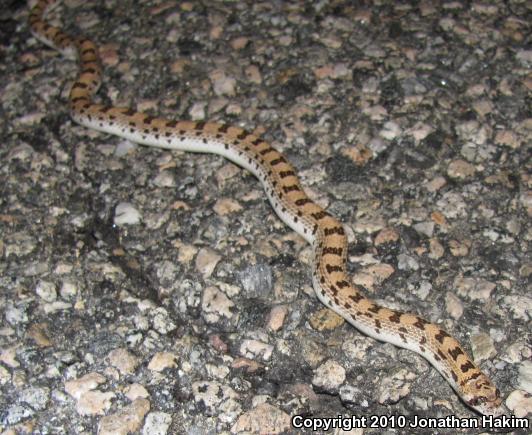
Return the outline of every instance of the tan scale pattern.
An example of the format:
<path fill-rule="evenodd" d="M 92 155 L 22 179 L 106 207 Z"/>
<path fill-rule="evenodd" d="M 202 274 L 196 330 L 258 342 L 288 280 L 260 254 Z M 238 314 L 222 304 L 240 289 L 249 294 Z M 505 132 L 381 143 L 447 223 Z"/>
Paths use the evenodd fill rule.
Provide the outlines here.
<path fill-rule="evenodd" d="M 456 340 L 438 326 L 430 323 L 413 314 L 403 313 L 380 306 L 368 299 L 352 284 L 346 273 L 347 239 L 341 223 L 308 198 L 301 186 L 295 170 L 284 156 L 259 137 L 240 128 L 212 122 L 176 121 L 152 117 L 129 108 L 110 107 L 96 104 L 91 100 L 100 86 L 102 73 L 96 45 L 86 38 L 69 36 L 59 28 L 48 24 L 44 18 L 48 8 L 57 4 L 56 0 L 39 0 L 29 14 L 29 22 L 32 32 L 40 41 L 69 57 L 78 56 L 80 71 L 69 95 L 71 116 L 77 122 L 90 128 L 120 136 L 142 144 L 171 149 L 219 154 L 250 170 L 261 182 L 275 211 L 284 222 L 312 244 L 315 257 L 313 275 L 314 288 L 320 300 L 361 331 L 373 337 L 414 351 L 425 357 L 446 379 L 465 403 L 477 411 L 487 415 L 500 415 L 504 410 L 498 390 L 484 373 L 478 368 Z"/>

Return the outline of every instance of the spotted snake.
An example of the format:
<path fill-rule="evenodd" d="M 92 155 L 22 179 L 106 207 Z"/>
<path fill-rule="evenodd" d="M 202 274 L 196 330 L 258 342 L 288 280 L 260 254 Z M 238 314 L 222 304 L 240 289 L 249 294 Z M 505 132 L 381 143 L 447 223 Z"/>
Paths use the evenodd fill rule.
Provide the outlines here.
<path fill-rule="evenodd" d="M 282 154 L 258 136 L 240 128 L 218 123 L 171 120 L 153 117 L 130 108 L 109 106 L 94 103 L 92 99 L 101 84 L 102 73 L 97 46 L 87 38 L 71 36 L 46 21 L 46 14 L 50 7 L 57 4 L 57 0 L 38 0 L 31 10 L 28 21 L 33 35 L 39 40 L 70 58 L 78 57 L 80 71 L 69 95 L 70 113 L 73 120 L 86 127 L 125 138 L 137 143 L 162 148 L 194 152 L 218 154 L 248 170 L 259 179 L 273 208 L 282 221 L 300 235 L 312 246 L 314 253 L 312 281 L 317 296 L 324 304 L 368 336 L 411 350 L 425 357 L 442 375 L 466 404 L 481 414 L 499 416 L 504 410 L 499 391 L 490 380 L 475 364 L 456 340 L 441 328 L 413 314 L 405 313 L 380 306 L 363 295 L 346 274 L 347 238 L 342 224 L 308 197 L 302 189 L 295 170 Z"/>

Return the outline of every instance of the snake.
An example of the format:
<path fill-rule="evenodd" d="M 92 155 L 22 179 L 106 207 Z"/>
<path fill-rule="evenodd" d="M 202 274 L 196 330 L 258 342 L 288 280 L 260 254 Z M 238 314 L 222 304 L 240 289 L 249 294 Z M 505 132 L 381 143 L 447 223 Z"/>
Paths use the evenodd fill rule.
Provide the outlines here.
<path fill-rule="evenodd" d="M 84 36 L 72 36 L 47 21 L 47 13 L 61 2 L 57 0 L 38 0 L 30 10 L 27 22 L 35 38 L 70 59 L 78 59 L 79 71 L 68 96 L 70 116 L 77 123 L 88 128 L 120 137 L 139 144 L 167 149 L 220 155 L 252 173 L 260 182 L 271 205 L 281 220 L 310 244 L 313 252 L 312 281 L 317 298 L 325 305 L 363 333 L 377 340 L 410 350 L 422 356 L 442 375 L 465 404 L 482 415 L 499 416 L 506 413 L 499 390 L 489 378 L 476 364 L 456 339 L 438 325 L 427 321 L 415 314 L 407 313 L 381 306 L 364 295 L 360 288 L 354 285 L 346 272 L 348 245 L 345 228 L 338 220 L 308 197 L 301 184 L 296 171 L 287 158 L 261 137 L 242 128 L 216 122 L 163 119 L 130 108 L 99 104 L 93 101 L 102 81 L 102 68 L 96 44 Z"/>

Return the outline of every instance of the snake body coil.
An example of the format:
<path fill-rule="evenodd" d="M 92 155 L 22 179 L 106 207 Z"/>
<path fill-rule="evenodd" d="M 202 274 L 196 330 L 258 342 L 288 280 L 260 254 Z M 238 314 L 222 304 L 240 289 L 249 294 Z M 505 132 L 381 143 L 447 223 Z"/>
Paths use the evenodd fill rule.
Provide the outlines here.
<path fill-rule="evenodd" d="M 304 238 L 314 249 L 313 285 L 319 299 L 328 307 L 337 313 L 362 332 L 372 337 L 413 351 L 423 356 L 440 372 L 466 404 L 482 414 L 499 416 L 503 411 L 499 392 L 486 375 L 478 368 L 456 340 L 441 328 L 415 315 L 382 307 L 366 297 L 351 282 L 346 273 L 347 239 L 342 224 L 308 197 L 301 186 L 295 170 L 283 155 L 259 137 L 240 128 L 212 122 L 193 122 L 156 118 L 129 108 L 106 106 L 94 103 L 92 99 L 100 86 L 102 74 L 97 47 L 92 41 L 83 37 L 73 37 L 46 22 L 45 16 L 47 8 L 56 4 L 56 0 L 39 0 L 31 10 L 29 21 L 33 33 L 40 41 L 70 57 L 77 56 L 80 64 L 79 74 L 71 89 L 69 99 L 71 116 L 77 123 L 93 129 L 122 137 L 137 143 L 156 147 L 194 152 L 218 154 L 247 169 L 260 180 L 271 204 L 280 219 Z"/>

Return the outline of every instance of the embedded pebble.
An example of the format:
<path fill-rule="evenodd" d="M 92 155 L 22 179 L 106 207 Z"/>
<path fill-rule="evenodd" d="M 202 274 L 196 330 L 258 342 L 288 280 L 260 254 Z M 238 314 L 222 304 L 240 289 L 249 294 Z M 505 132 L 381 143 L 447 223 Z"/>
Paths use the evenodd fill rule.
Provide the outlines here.
<path fill-rule="evenodd" d="M 202 314 L 203 316 L 208 323 L 214 323 L 220 321 L 221 317 L 230 318 L 233 316 L 233 309 L 235 305 L 224 293 L 214 286 L 206 287 L 203 293 L 201 302 Z"/>
<path fill-rule="evenodd" d="M 405 369 L 399 369 L 399 370 L 385 377 L 380 380 L 376 394 L 378 403 L 385 405 L 397 403 L 401 399 L 410 393 L 412 381 L 416 378 L 415 374 Z"/>
<path fill-rule="evenodd" d="M 523 418 L 532 413 L 532 393 L 518 390 L 515 390 L 510 393 L 506 399 L 505 403 L 508 408 L 512 411 L 515 416 L 519 418 Z"/>
<path fill-rule="evenodd" d="M 110 408 L 112 404 L 112 400 L 116 397 L 114 393 L 110 392 L 91 391 L 87 391 L 80 396 L 76 403 L 76 410 L 81 416 L 96 415 L 104 415 Z"/>
<path fill-rule="evenodd" d="M 486 301 L 490 298 L 492 291 L 496 288 L 496 284 L 490 282 L 482 278 L 467 278 L 458 276 L 454 281 L 453 285 L 456 289 L 458 294 L 461 296 L 466 296 L 468 299 L 473 300 Z"/>
<path fill-rule="evenodd" d="M 135 225 L 139 223 L 141 219 L 141 215 L 139 211 L 135 208 L 133 204 L 125 202 L 122 202 L 117 205 L 115 209 L 114 224 L 119 226 L 128 225 Z"/>
<path fill-rule="evenodd" d="M 459 319 L 463 314 L 463 309 L 464 311 L 463 305 L 461 301 L 454 293 L 450 292 L 446 292 L 445 296 L 445 300 L 446 310 L 453 319 Z"/>
<path fill-rule="evenodd" d="M 425 235 L 430 238 L 433 235 L 434 231 L 434 226 L 435 226 L 434 222 L 428 221 L 426 222 L 421 222 L 417 224 L 413 225 L 413 227 L 417 232 L 422 234 Z"/>
<path fill-rule="evenodd" d="M 174 187 L 176 186 L 176 182 L 174 174 L 168 171 L 164 170 L 159 173 L 153 180 L 153 182 L 155 186 L 164 188 L 167 187 Z"/>
<path fill-rule="evenodd" d="M 28 307 L 24 306 L 17 307 L 13 306 L 11 302 L 8 301 L 5 313 L 5 318 L 8 323 L 12 325 L 16 325 L 20 323 L 24 323 L 28 322 L 28 316 L 26 311 Z"/>
<path fill-rule="evenodd" d="M 312 313 L 309 319 L 309 322 L 313 329 L 320 331 L 331 330 L 336 328 L 342 325 L 345 321 L 344 319 L 333 311 L 328 308 L 323 308 L 319 310 Z"/>
<path fill-rule="evenodd" d="M 14 346 L 5 348 L 0 350 L 0 361 L 5 364 L 9 366 L 9 367 L 16 368 L 20 366 L 20 363 L 16 360 L 17 354 L 17 350 L 19 346 L 20 345 L 16 345 Z"/>
<path fill-rule="evenodd" d="M 442 257 L 443 256 L 445 252 L 444 248 L 438 239 L 434 238 L 433 238 L 429 240 L 430 255 L 429 253 L 430 258 L 434 259 L 438 259 Z"/>
<path fill-rule="evenodd" d="M 259 433 L 276 434 L 285 433 L 292 429 L 290 416 L 282 410 L 267 403 L 262 403 L 241 415 L 231 429 L 232 433 Z"/>
<path fill-rule="evenodd" d="M 68 300 L 73 298 L 77 295 L 78 291 L 78 289 L 75 283 L 67 281 L 64 281 L 61 286 L 59 292 L 62 298 Z"/>
<path fill-rule="evenodd" d="M 213 208 L 218 215 L 223 216 L 237 212 L 242 211 L 242 206 L 236 200 L 228 198 L 224 198 L 217 200 Z"/>
<path fill-rule="evenodd" d="M 379 246 L 386 243 L 392 243 L 398 241 L 400 236 L 397 230 L 393 228 L 385 228 L 381 230 L 380 230 L 375 238 L 374 242 L 375 246 Z"/>
<path fill-rule="evenodd" d="M 195 121 L 204 120 L 206 116 L 206 103 L 202 101 L 198 101 L 200 102 L 195 102 L 192 106 L 189 111 L 189 113 L 191 120 Z"/>
<path fill-rule="evenodd" d="M 390 140 L 392 140 L 401 134 L 402 131 L 400 126 L 394 122 L 393 121 L 389 121 L 384 124 L 383 128 L 379 133 L 379 135 L 385 139 Z"/>
<path fill-rule="evenodd" d="M 485 333 L 477 333 L 472 335 L 470 339 L 474 362 L 478 362 L 489 359 L 497 354 L 497 352 L 494 346 L 493 341 L 489 335 Z"/>
<path fill-rule="evenodd" d="M 316 369 L 311 383 L 318 388 L 327 392 L 327 393 L 334 394 L 338 392 L 338 388 L 346 381 L 346 371 L 340 364 L 333 360 L 328 360 Z"/>
<path fill-rule="evenodd" d="M 262 263 L 254 265 L 248 265 L 245 269 L 238 273 L 238 276 L 242 286 L 246 293 L 250 297 L 264 297 L 270 294 L 273 288 L 273 274 L 272 269 L 269 265 Z"/>
<path fill-rule="evenodd" d="M 173 368 L 177 367 L 176 359 L 177 361 L 177 356 L 171 353 L 167 352 L 157 352 L 150 361 L 148 365 L 148 369 L 157 372 L 161 372 L 167 368 Z"/>
<path fill-rule="evenodd" d="M 130 385 L 128 385 L 124 391 L 125 396 L 130 400 L 133 401 L 138 398 L 147 398 L 149 397 L 149 393 L 146 389 L 145 387 L 140 384 L 136 383 Z"/>
<path fill-rule="evenodd" d="M 267 328 L 273 331 L 278 331 L 283 325 L 285 318 L 288 313 L 288 307 L 284 305 L 280 305 L 274 307 L 271 309 L 267 319 Z"/>
<path fill-rule="evenodd" d="M 128 140 L 120 140 L 116 146 L 114 154 L 118 157 L 122 157 L 125 156 L 130 153 L 134 150 L 138 148 L 138 145 Z"/>
<path fill-rule="evenodd" d="M 119 348 L 111 351 L 107 356 L 111 365 L 118 369 L 122 374 L 129 374 L 133 373 L 140 362 L 139 359 L 132 354 L 125 348 Z"/>
<path fill-rule="evenodd" d="M 147 399 L 139 398 L 129 405 L 124 407 L 114 414 L 108 415 L 102 418 L 100 418 L 98 435 L 127 435 L 139 431 L 146 415 L 150 408 L 150 403 Z"/>
<path fill-rule="evenodd" d="M 2 417 L 2 422 L 9 425 L 13 425 L 19 423 L 24 420 L 28 418 L 33 416 L 36 412 L 25 406 L 16 404 L 8 407 L 7 406 L 7 410 Z"/>
<path fill-rule="evenodd" d="M 523 362 L 519 365 L 518 374 L 518 387 L 526 391 L 530 394 L 532 394 L 532 361 L 528 360 Z"/>
<path fill-rule="evenodd" d="M 5 385 L 9 382 L 11 381 L 11 376 L 9 371 L 4 367 L 0 365 L 0 385 Z"/>
<path fill-rule="evenodd" d="M 401 270 L 418 270 L 420 266 L 418 261 L 413 257 L 405 254 L 401 254 L 397 256 L 398 262 L 398 269 Z"/>
<path fill-rule="evenodd" d="M 462 240 L 458 241 L 456 240 L 451 240 L 449 243 L 449 248 L 452 255 L 456 257 L 463 257 L 467 256 L 471 247 L 471 241 L 469 240 Z"/>
<path fill-rule="evenodd" d="M 150 412 L 146 417 L 145 422 L 142 429 L 142 435 L 164 435 L 168 433 L 168 430 L 172 422 L 172 415 L 169 413 L 162 412 Z"/>
<path fill-rule="evenodd" d="M 196 259 L 195 265 L 198 272 L 202 274 L 204 278 L 210 277 L 221 258 L 215 251 L 209 248 L 202 248 L 198 253 Z"/>
<path fill-rule="evenodd" d="M 227 76 L 224 71 L 220 70 L 216 70 L 210 73 L 209 77 L 212 83 L 214 92 L 217 96 L 227 95 L 228 96 L 234 96 L 235 94 L 236 80 L 232 77 Z"/>
<path fill-rule="evenodd" d="M 274 347 L 267 343 L 257 340 L 247 339 L 243 340 L 240 346 L 239 353 L 245 357 L 253 359 L 260 359 L 264 361 L 268 361 L 271 357 Z"/>
<path fill-rule="evenodd" d="M 221 422 L 232 423 L 241 412 L 241 407 L 237 401 L 239 395 L 231 388 L 225 385 L 220 384 L 216 382 L 206 381 L 197 381 L 192 384 L 193 401 L 208 415 L 217 416 Z"/>
<path fill-rule="evenodd" d="M 173 331 L 177 328 L 176 324 L 172 321 L 166 309 L 162 307 L 159 307 L 152 311 L 151 316 L 152 327 L 159 333 L 165 335 Z"/>
<path fill-rule="evenodd" d="M 96 388 L 101 384 L 106 382 L 108 380 L 106 378 L 98 373 L 94 372 L 85 375 L 78 379 L 70 380 L 65 382 L 65 391 L 74 398 L 78 399 L 85 393 Z"/>
<path fill-rule="evenodd" d="M 450 163 L 447 170 L 447 175 L 452 178 L 463 179 L 469 178 L 475 174 L 475 167 L 467 162 L 459 159 L 460 160 L 455 160 Z"/>
<path fill-rule="evenodd" d="M 56 288 L 54 283 L 40 280 L 38 283 L 35 290 L 36 294 L 42 299 L 47 302 L 54 302 L 57 298 L 57 293 Z"/>
<path fill-rule="evenodd" d="M 26 404 L 30 406 L 33 410 L 40 411 L 44 410 L 49 400 L 50 392 L 48 388 L 30 387 L 22 391 L 18 397 L 18 402 Z"/>
<path fill-rule="evenodd" d="M 514 296 L 505 296 L 503 299 L 504 303 L 508 308 L 514 318 L 529 321 L 532 316 L 532 297 L 520 296 L 522 297 Z"/>

